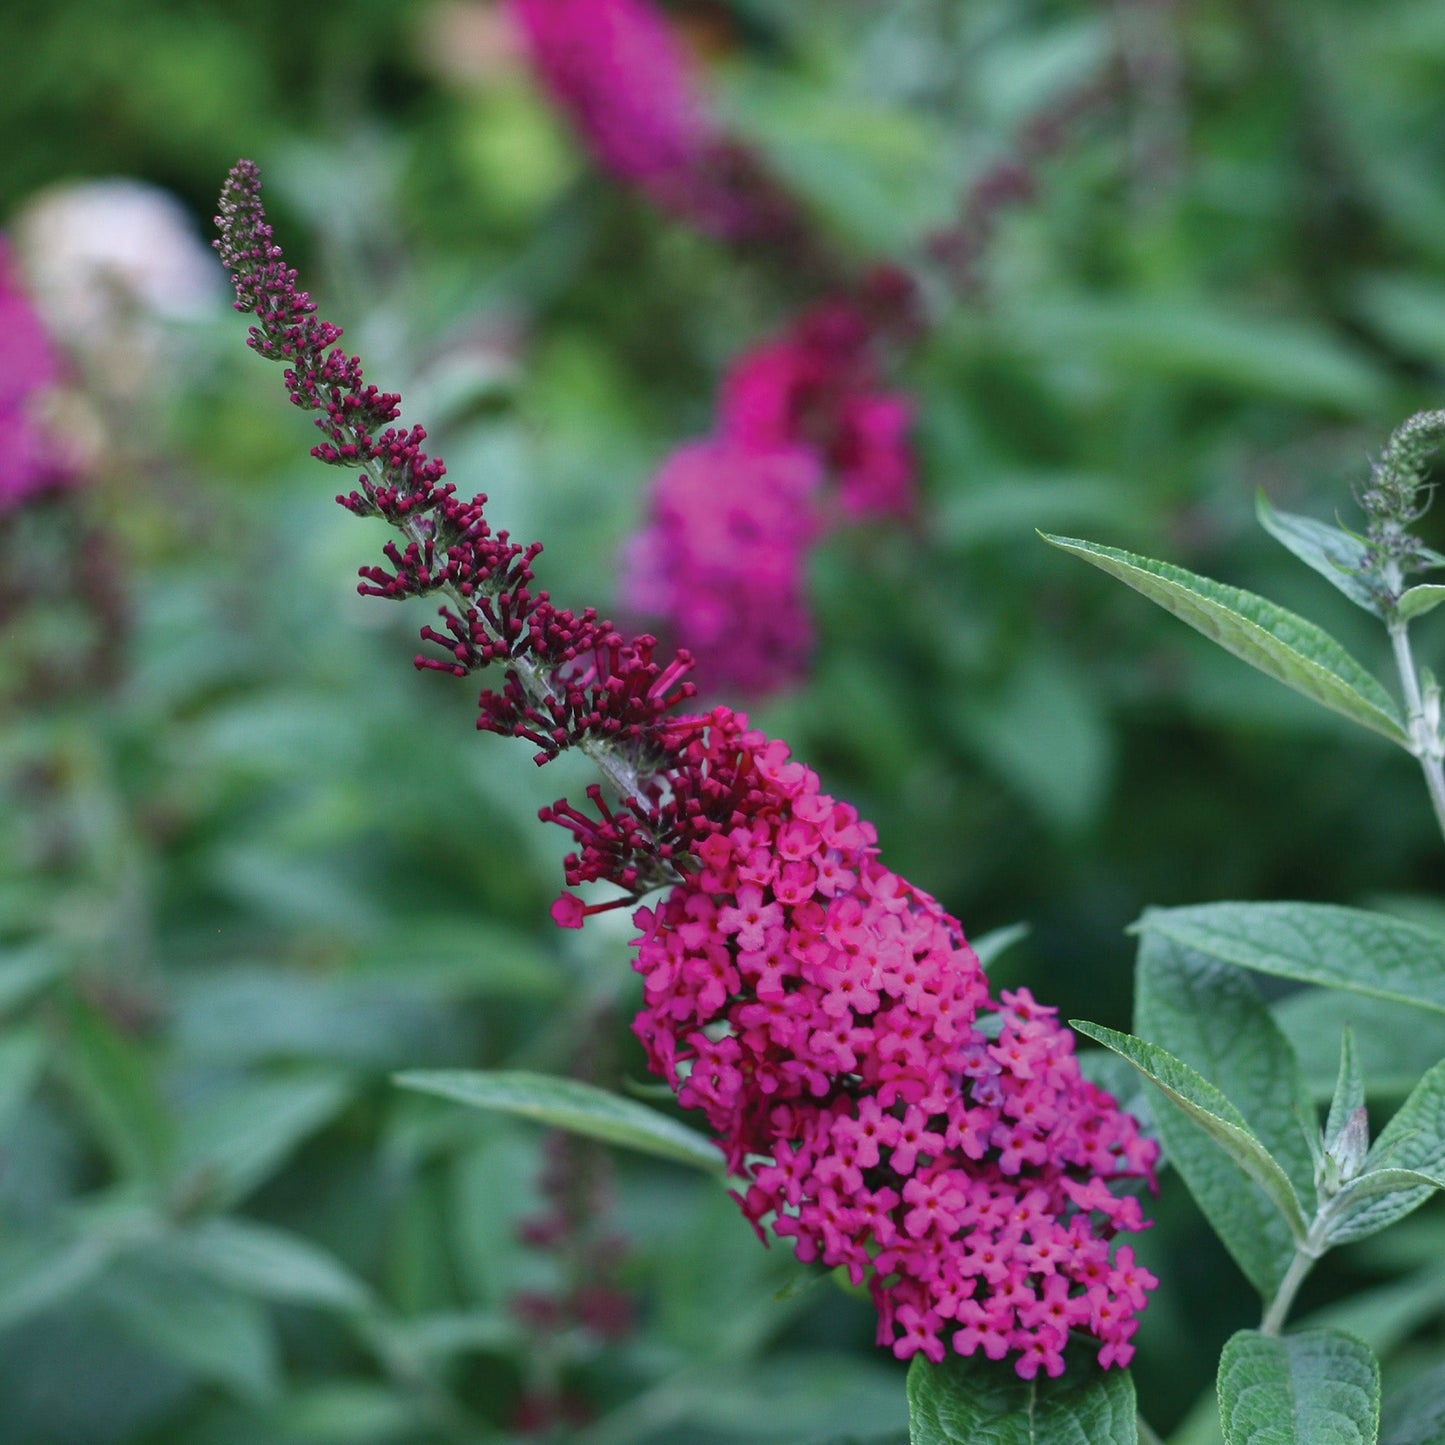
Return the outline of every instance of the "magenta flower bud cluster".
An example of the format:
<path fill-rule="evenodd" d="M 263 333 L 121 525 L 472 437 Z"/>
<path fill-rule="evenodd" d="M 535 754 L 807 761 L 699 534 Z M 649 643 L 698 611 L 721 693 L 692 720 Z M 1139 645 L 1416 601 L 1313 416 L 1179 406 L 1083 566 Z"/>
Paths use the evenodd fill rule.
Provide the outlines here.
<path fill-rule="evenodd" d="M 1110 1186 L 1152 1178 L 1158 1149 L 1108 1094 L 1082 1078 L 1069 1033 L 1023 989 L 991 1002 L 986 977 L 954 918 L 878 860 L 874 830 L 851 808 L 820 791 L 818 777 L 725 708 L 678 728 L 685 754 L 716 773 L 734 770 L 749 801 L 699 847 L 700 864 L 654 908 L 639 909 L 636 967 L 643 977 L 645 1006 L 633 1025 L 654 1070 L 672 1083 L 683 1107 L 701 1109 L 718 1135 L 732 1173 L 746 1182 L 738 1201 L 758 1230 L 793 1238 L 799 1259 L 845 1268 L 855 1285 L 866 1282 L 879 1314 L 879 1344 L 941 1360 L 947 1339 L 960 1354 L 1012 1355 L 1019 1375 L 1059 1374 L 1071 1329 L 1096 1336 L 1102 1365 L 1127 1364 L 1145 1294 L 1156 1282 L 1124 1246 L 1109 1258 L 1114 1234 L 1144 1228 L 1138 1199 Z"/>
<path fill-rule="evenodd" d="M 485 495 L 463 500 L 444 479 L 444 465 L 424 452 L 425 429 L 396 427 L 400 398 L 364 382 L 360 361 L 336 345 L 341 329 L 323 319 L 276 247 L 261 202 L 257 168 L 243 160 L 231 172 L 220 206 L 218 249 L 236 284 L 238 309 L 256 314 L 248 342 L 260 355 L 286 363 L 285 381 L 293 403 L 312 412 L 325 438 L 311 453 L 326 463 L 360 468 L 362 487 L 336 499 L 357 515 L 380 515 L 405 535 L 405 545 L 386 544 L 386 566 L 363 567 L 359 592 L 394 599 L 443 592 L 450 600 L 438 610 L 442 626 L 423 628 L 422 637 L 440 649 L 440 656 L 418 656 L 415 665 L 461 676 L 495 663 L 506 669 L 501 687 L 481 691 L 478 728 L 530 740 L 541 764 L 567 748 L 599 744 L 629 755 L 632 773 L 646 772 L 660 721 L 694 691 L 686 655 L 658 661 L 655 638 L 627 639 L 590 609 L 578 614 L 556 606 L 533 583 L 532 564 L 541 549 L 492 530 L 484 514 Z M 593 823 L 559 803 L 555 818 L 578 833 L 583 852 L 569 863 L 569 881 L 626 877 L 628 887 L 652 886 L 666 876 L 673 844 L 691 805 L 687 796 L 656 788 Z"/>
<path fill-rule="evenodd" d="M 532 584 L 538 545 L 521 546 L 488 526 L 482 496 L 463 502 L 422 447 L 424 431 L 396 427 L 400 398 L 368 386 L 284 261 L 263 215 L 255 166 L 239 162 L 222 193 L 219 249 L 237 284 L 237 309 L 256 313 L 249 344 L 285 365 L 292 401 L 318 415 L 320 460 L 360 468 L 361 488 L 337 499 L 356 514 L 383 516 L 404 538 L 362 574 L 361 591 L 393 599 L 443 591 L 442 626 L 425 631 L 442 656 L 417 661 L 460 676 L 495 662 L 505 670 L 502 688 L 482 692 L 480 727 L 531 740 L 541 761 L 574 746 L 593 759 L 619 801 L 593 785 L 586 810 L 561 800 L 540 815 L 568 829 L 579 847 L 564 864 L 568 884 L 610 881 L 623 896 L 591 907 L 564 891 L 552 911 L 561 927 L 664 886 L 660 902 L 637 910 L 636 962 L 645 996 L 633 1029 L 683 1107 L 703 1111 L 737 1179 L 740 1206 L 759 1233 L 791 1238 L 800 1259 L 842 1267 L 868 1289 L 879 1314 L 879 1341 L 899 1354 L 1011 1356 L 1020 1375 L 1058 1374 L 1070 1330 L 1095 1336 L 1103 1366 L 1128 1363 L 1139 1310 L 1155 1280 L 1113 1236 L 1144 1227 L 1137 1199 L 1120 1186 L 1152 1181 L 1157 1150 L 1109 1095 L 1082 1078 L 1068 1032 L 1023 989 L 992 1002 L 985 977 L 956 920 L 878 860 L 874 829 L 821 790 L 815 775 L 725 707 L 693 718 L 674 714 L 691 692 L 686 654 L 659 662 L 652 638 L 625 639 L 593 613 L 558 610 Z"/>

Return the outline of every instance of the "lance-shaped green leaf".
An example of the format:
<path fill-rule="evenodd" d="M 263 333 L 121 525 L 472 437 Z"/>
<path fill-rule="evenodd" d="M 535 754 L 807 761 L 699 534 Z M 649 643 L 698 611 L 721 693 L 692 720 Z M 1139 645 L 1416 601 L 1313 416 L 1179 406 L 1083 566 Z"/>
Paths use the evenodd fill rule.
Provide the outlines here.
<path fill-rule="evenodd" d="M 1396 607 L 1396 613 L 1401 619 L 1409 620 L 1429 612 L 1445 600 L 1445 585 L 1437 584 L 1421 584 L 1406 590 L 1400 597 Z"/>
<path fill-rule="evenodd" d="M 1386 915 L 1332 905 L 1297 903 L 1217 903 L 1169 909 L 1151 909 L 1133 926 L 1135 931 L 1161 934 L 1210 957 L 1264 973 L 1404 1002 L 1445 1012 L 1445 935 Z"/>
<path fill-rule="evenodd" d="M 216 1217 L 164 1235 L 144 1251 L 145 1259 L 197 1273 L 258 1298 L 344 1311 L 363 1309 L 370 1301 L 369 1288 L 338 1259 L 306 1238 L 240 1217 Z"/>
<path fill-rule="evenodd" d="M 1118 1445 L 1134 1445 L 1138 1438 L 1135 1393 L 1127 1371 L 1101 1371 L 1084 1361 L 1055 1379 L 1021 1380 L 1007 1363 L 950 1357 L 937 1366 L 919 1354 L 910 1367 L 907 1386 L 911 1445 Z"/>
<path fill-rule="evenodd" d="M 1040 533 L 1046 541 L 1093 564 L 1126 583 L 1244 661 L 1309 698 L 1357 722 L 1408 749 L 1409 744 L 1395 703 L 1378 681 L 1323 629 L 1259 596 L 1137 554 L 1081 540 Z"/>
<path fill-rule="evenodd" d="M 1224 1346 L 1216 1382 L 1226 1445 L 1374 1445 L 1378 1438 L 1380 1407 L 1380 1370 L 1374 1355 L 1363 1342 L 1336 1330 L 1318 1330 L 1278 1337 L 1246 1329 L 1235 1334 Z"/>
<path fill-rule="evenodd" d="M 1366 1160 L 1366 1169 L 1330 1202 L 1327 1213 L 1331 1245 L 1365 1237 L 1387 1227 L 1423 1204 L 1437 1188 L 1445 1187 L 1445 1059 L 1430 1069 L 1378 1137 Z"/>
<path fill-rule="evenodd" d="M 1435 1191 L 1445 1186 L 1445 1178 L 1414 1169 L 1382 1168 L 1365 1172 L 1349 1183 L 1331 1200 L 1324 1213 L 1327 1231 L 1326 1245 L 1333 1247 L 1365 1237 L 1389 1226 L 1424 1203 Z"/>
<path fill-rule="evenodd" d="M 395 1075 L 395 1082 L 402 1087 L 437 1095 L 474 1107 L 516 1115 L 711 1172 L 723 1173 L 723 1156 L 703 1135 L 643 1104 L 583 1082 L 524 1071 L 451 1071 L 415 1071 Z"/>
<path fill-rule="evenodd" d="M 1084 1021 L 1070 1020 L 1071 1028 L 1120 1054 L 1163 1092 L 1165 1096 L 1226 1153 L 1264 1192 L 1283 1218 L 1294 1240 L 1303 1242 L 1308 1228 L 1300 1201 L 1287 1173 L 1250 1129 L 1237 1108 L 1214 1085 L 1165 1050 L 1136 1037 Z"/>
<path fill-rule="evenodd" d="M 1306 1124 L 1316 1133 L 1313 1109 L 1296 1056 L 1247 974 L 1160 937 L 1148 934 L 1141 940 L 1136 977 L 1135 1030 L 1208 1079 L 1237 1110 L 1248 1128 L 1286 1172 L 1299 1199 L 1313 1198 L 1315 1170 Z M 1261 1188 L 1229 1163 L 1214 1144 L 1179 1111 L 1162 1106 L 1154 1110 L 1155 1126 L 1165 1147 L 1207 1219 L 1251 1283 L 1266 1299 L 1276 1291 L 1295 1254 L 1295 1239 L 1288 1225 Z"/>
<path fill-rule="evenodd" d="M 1337 527 L 1297 514 L 1276 511 L 1261 490 L 1256 497 L 1256 512 L 1259 522 L 1274 538 L 1358 605 L 1376 615 L 1383 615 L 1377 592 L 1360 576 L 1368 564 L 1368 546 L 1363 540 Z"/>

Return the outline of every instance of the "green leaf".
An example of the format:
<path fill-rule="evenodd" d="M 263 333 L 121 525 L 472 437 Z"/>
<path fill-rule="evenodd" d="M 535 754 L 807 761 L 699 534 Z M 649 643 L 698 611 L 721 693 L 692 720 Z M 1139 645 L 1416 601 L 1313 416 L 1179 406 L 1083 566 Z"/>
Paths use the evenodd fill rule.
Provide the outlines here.
<path fill-rule="evenodd" d="M 1432 610 L 1445 600 L 1445 585 L 1437 584 L 1422 584 L 1409 588 L 1401 594 L 1396 607 L 1396 613 L 1402 620 L 1410 620 Z"/>
<path fill-rule="evenodd" d="M 44 945 L 30 945 L 25 947 L 0 951 L 0 1017 L 21 1006 L 42 990 L 63 971 L 64 964 L 56 948 Z"/>
<path fill-rule="evenodd" d="M 275 1395 L 279 1384 L 279 1369 L 271 1327 L 261 1304 L 184 1272 L 161 1269 L 135 1258 L 120 1263 L 108 1273 L 98 1292 L 103 1307 L 120 1330 L 206 1381 L 215 1382 L 247 1398 L 262 1399 Z"/>
<path fill-rule="evenodd" d="M 1366 1158 L 1366 1170 L 1329 1203 L 1329 1240 L 1332 1245 L 1362 1238 L 1396 1222 L 1424 1203 L 1437 1188 L 1445 1187 L 1445 1060 L 1440 1061 L 1426 1075 L 1381 1132 Z"/>
<path fill-rule="evenodd" d="M 951 724 L 965 746 L 974 750 L 1006 782 L 1015 788 L 1044 821 L 1066 833 L 1079 831 L 1093 820 L 1106 794 L 1113 765 L 1111 732 L 1101 708 L 1097 685 L 1062 658 L 1039 656 L 1026 658 L 1008 674 L 996 691 L 984 698 L 974 695 L 952 710 Z"/>
<path fill-rule="evenodd" d="M 57 1060 L 99 1140 L 120 1176 L 158 1187 L 163 1182 L 174 1143 L 174 1121 L 160 1095 L 152 1061 L 137 1040 L 125 1035 L 97 1009 L 73 997 L 65 1007 L 69 1046 Z"/>
<path fill-rule="evenodd" d="M 1152 1082 L 1241 1168 L 1262 1190 L 1279 1211 L 1295 1240 L 1302 1241 L 1307 1233 L 1307 1224 L 1296 1191 L 1286 1172 L 1251 1131 L 1239 1111 L 1213 1084 L 1164 1050 L 1138 1038 L 1083 1021 L 1071 1020 L 1069 1026 L 1120 1054 Z"/>
<path fill-rule="evenodd" d="M 1303 1124 L 1315 1117 L 1295 1053 L 1247 975 L 1159 937 L 1147 935 L 1141 940 L 1136 977 L 1135 1030 L 1208 1079 L 1229 1101 L 1252 1134 L 1285 1170 L 1299 1199 L 1314 1198 L 1314 1162 Z M 1289 1226 L 1259 1185 L 1223 1160 L 1217 1148 L 1178 1110 L 1157 1109 L 1154 1122 L 1164 1146 L 1207 1219 L 1251 1283 L 1266 1298 L 1276 1291 L 1294 1256 L 1295 1244 Z"/>
<path fill-rule="evenodd" d="M 1445 1445 L 1445 1365 L 1438 1365 L 1409 1382 L 1386 1398 L 1380 1445 Z"/>
<path fill-rule="evenodd" d="M 1042 301 L 1011 309 L 1006 317 L 1010 332 L 1027 346 L 1050 356 L 1087 357 L 1093 364 L 1156 384 L 1162 375 L 1236 392 L 1252 399 L 1277 395 L 1305 405 L 1334 407 L 1353 415 L 1368 415 L 1388 403 L 1388 393 L 1381 371 L 1359 349 L 1345 345 L 1326 329 L 1275 316 L 1248 314 L 1196 297 L 1128 293 Z"/>
<path fill-rule="evenodd" d="M 394 1076 L 398 1086 L 444 1097 L 473 1107 L 509 1113 L 719 1174 L 725 1169 L 721 1154 L 703 1135 L 642 1104 L 579 1081 L 523 1071 L 452 1071 L 412 1071 Z"/>
<path fill-rule="evenodd" d="M 371 1324 L 369 1331 L 410 1368 L 470 1353 L 508 1353 L 521 1348 L 525 1337 L 525 1327 L 516 1316 L 500 1309 L 430 1314 L 407 1318 L 395 1318 Z"/>
<path fill-rule="evenodd" d="M 237 1084 L 183 1119 L 178 1139 L 176 1176 L 186 1188 L 199 1190 L 206 1201 L 222 1207 L 235 1204 L 272 1176 L 301 1141 L 327 1123 L 349 1101 L 354 1087 L 347 1077 L 327 1071 L 267 1079 L 250 1079 Z"/>
<path fill-rule="evenodd" d="M 4 1135 L 28 1098 L 44 1067 L 49 1048 L 45 1037 L 38 1030 L 16 1030 L 6 1038 L 0 1038 L 0 1138 Z"/>
<path fill-rule="evenodd" d="M 1272 1011 L 1299 1054 L 1312 1098 L 1328 1104 L 1338 1077 L 1338 1050 L 1334 1042 L 1346 1028 L 1350 1029 L 1370 1100 L 1403 1099 L 1415 1086 L 1424 1072 L 1445 1056 L 1445 1014 L 1422 1011 L 1410 1005 L 1327 988 L 1305 988 L 1273 1003 Z"/>
<path fill-rule="evenodd" d="M 1136 931 L 1163 935 L 1211 957 L 1260 972 L 1417 1005 L 1445 1013 L 1445 935 L 1384 915 L 1327 904 L 1289 903 L 1218 903 L 1169 909 L 1151 909 L 1133 926 Z"/>
<path fill-rule="evenodd" d="M 61 1302 L 96 1279 L 110 1260 L 112 1251 L 98 1239 L 86 1238 L 64 1242 L 50 1238 L 37 1240 L 10 1240 L 0 1251 L 0 1330 L 10 1327 Z"/>
<path fill-rule="evenodd" d="M 212 1065 L 247 1064 L 276 1056 L 390 1069 L 402 1063 L 422 1063 L 438 1038 L 445 1040 L 447 1018 L 440 1007 L 397 982 L 381 978 L 312 977 L 292 969 L 234 964 L 222 970 L 201 972 L 180 979 L 174 991 L 174 1037 L 181 1050 Z"/>
<path fill-rule="evenodd" d="M 392 1388 L 367 1381 L 342 1379 L 291 1393 L 267 1416 L 268 1437 L 296 1445 L 374 1445 L 415 1440 L 418 1410 L 415 1400 Z"/>
<path fill-rule="evenodd" d="M 1374 1355 L 1364 1343 L 1340 1332 L 1324 1329 L 1274 1338 L 1250 1329 L 1237 1332 L 1224 1346 L 1218 1374 L 1218 1393 L 1226 1445 L 1372 1445 L 1378 1438 L 1380 1403 L 1380 1371 Z"/>
<path fill-rule="evenodd" d="M 1132 553 L 1084 541 L 1040 533 L 1044 540 L 1093 564 L 1134 588 L 1245 662 L 1317 702 L 1408 749 L 1408 741 L 1396 705 L 1384 688 L 1336 641 L 1316 625 L 1256 595 Z"/>
<path fill-rule="evenodd" d="M 175 1233 L 147 1251 L 147 1257 L 180 1266 L 251 1295 L 279 1302 L 348 1311 L 365 1308 L 372 1298 L 368 1287 L 334 1256 L 304 1238 L 239 1217 L 217 1217 Z"/>
<path fill-rule="evenodd" d="M 1342 1188 L 1328 1207 L 1326 1243 L 1332 1247 L 1365 1237 L 1389 1226 L 1421 1205 L 1437 1190 L 1445 1186 L 1445 1177 L 1412 1169 L 1381 1168 L 1367 1171 Z"/>
<path fill-rule="evenodd" d="M 1383 615 L 1377 592 L 1359 575 L 1368 563 L 1368 544 L 1344 530 L 1301 515 L 1275 511 L 1262 490 L 1256 494 L 1256 514 L 1261 525 L 1279 542 L 1358 605 L 1378 616 Z"/>
<path fill-rule="evenodd" d="M 1021 1380 L 1009 1364 L 951 1357 L 937 1366 L 918 1354 L 910 1367 L 907 1386 L 911 1445 L 1119 1445 L 1135 1445 L 1137 1437 L 1135 1392 L 1128 1371 L 1101 1371 L 1088 1362 L 1077 1364 L 1056 1379 Z"/>

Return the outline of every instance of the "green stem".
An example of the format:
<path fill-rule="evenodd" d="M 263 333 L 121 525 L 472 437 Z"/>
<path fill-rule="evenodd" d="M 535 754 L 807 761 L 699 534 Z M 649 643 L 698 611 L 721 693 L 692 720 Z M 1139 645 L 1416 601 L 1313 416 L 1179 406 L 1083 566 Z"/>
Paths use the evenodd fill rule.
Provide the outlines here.
<path fill-rule="evenodd" d="M 1422 694 L 1408 634 L 1408 625 L 1403 619 L 1393 618 L 1387 624 L 1407 710 L 1407 726 L 1410 750 L 1420 762 L 1438 824 L 1445 837 L 1445 771 L 1438 719 L 1431 716 Z"/>
<path fill-rule="evenodd" d="M 1274 1337 L 1279 1335 L 1300 1287 L 1316 1261 L 1316 1256 L 1301 1244 L 1296 1246 L 1296 1253 L 1287 1271 L 1265 1313 L 1260 1326 L 1260 1332 Z"/>

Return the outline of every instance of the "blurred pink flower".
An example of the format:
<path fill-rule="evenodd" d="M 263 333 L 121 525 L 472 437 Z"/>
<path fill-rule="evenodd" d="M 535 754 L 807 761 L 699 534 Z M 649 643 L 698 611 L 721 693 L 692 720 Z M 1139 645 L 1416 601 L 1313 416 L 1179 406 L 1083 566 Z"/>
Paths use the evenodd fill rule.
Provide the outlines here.
<path fill-rule="evenodd" d="M 719 412 L 720 430 L 725 437 L 752 446 L 806 445 L 816 449 L 837 482 L 842 509 L 852 519 L 876 515 L 906 515 L 913 506 L 914 465 L 907 437 L 913 410 L 906 396 L 879 390 L 875 329 L 858 309 L 845 302 L 829 302 L 802 317 L 783 337 L 745 352 L 734 361 L 725 378 Z"/>
<path fill-rule="evenodd" d="M 723 379 L 716 439 L 687 445 L 673 454 L 651 486 L 646 526 L 624 549 L 622 605 L 661 624 L 672 639 L 692 652 L 700 675 L 711 687 L 761 696 L 797 681 L 806 671 L 814 635 L 806 595 L 807 555 L 831 521 L 908 515 L 914 504 L 914 463 L 908 437 L 913 412 L 907 397 L 879 389 L 875 356 L 877 329 L 858 308 L 846 302 L 829 302 L 806 315 L 783 336 L 739 355 Z"/>
<path fill-rule="evenodd" d="M 70 481 L 74 470 L 64 461 L 38 419 L 36 407 L 41 396 L 61 379 L 60 361 L 31 302 L 21 288 L 5 238 L 0 235 L 0 424 L 6 440 L 0 451 L 0 513 L 10 510 L 37 494 Z"/>
<path fill-rule="evenodd" d="M 648 526 L 631 540 L 624 557 L 624 605 L 638 613 L 666 619 L 677 643 L 693 654 L 704 677 L 757 694 L 784 685 L 804 667 L 812 645 L 812 628 L 804 596 L 806 554 L 819 532 L 817 500 L 822 471 L 815 456 L 804 447 L 750 447 L 724 440 L 693 443 L 673 452 L 652 483 Z"/>
<path fill-rule="evenodd" d="M 649 191 L 663 204 L 677 203 L 708 142 L 708 126 L 693 86 L 685 55 L 662 15 L 643 0 L 511 0 L 511 9 L 528 42 L 535 65 L 556 102 L 573 119 L 601 163 L 618 176 Z"/>
<path fill-rule="evenodd" d="M 790 195 L 777 184 L 749 146 L 723 134 L 711 118 L 686 53 L 663 13 L 646 0 L 510 0 L 510 8 L 540 77 L 558 106 L 574 122 L 597 161 L 615 176 L 641 189 L 654 204 L 714 235 L 736 241 L 767 239 L 803 247 L 808 230 Z"/>

